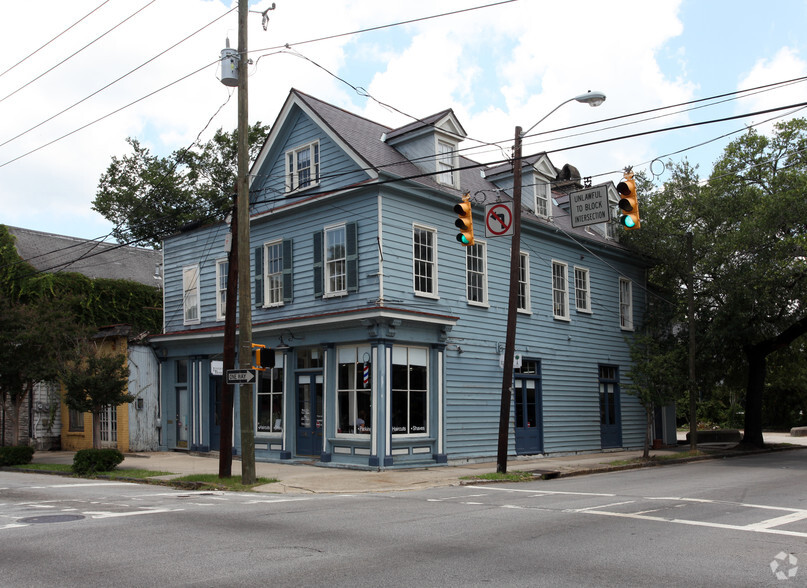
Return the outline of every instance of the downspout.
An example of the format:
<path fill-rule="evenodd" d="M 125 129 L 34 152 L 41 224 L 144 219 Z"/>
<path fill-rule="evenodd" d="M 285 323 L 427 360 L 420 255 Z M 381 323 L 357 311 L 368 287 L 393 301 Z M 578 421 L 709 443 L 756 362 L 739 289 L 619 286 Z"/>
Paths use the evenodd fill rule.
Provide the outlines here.
<path fill-rule="evenodd" d="M 383 199 L 380 190 L 377 197 L 377 208 L 378 212 L 377 223 L 377 234 L 378 256 L 378 273 L 379 295 L 378 302 L 379 306 L 384 306 L 384 295 L 383 250 L 383 232 L 382 209 Z"/>

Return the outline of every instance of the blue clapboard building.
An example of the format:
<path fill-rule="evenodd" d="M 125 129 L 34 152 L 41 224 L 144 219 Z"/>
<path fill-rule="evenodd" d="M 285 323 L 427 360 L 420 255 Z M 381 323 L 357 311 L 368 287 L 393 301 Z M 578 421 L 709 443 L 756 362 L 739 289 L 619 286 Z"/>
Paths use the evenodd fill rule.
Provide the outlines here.
<path fill-rule="evenodd" d="M 389 128 L 292 89 L 250 173 L 253 341 L 275 350 L 275 368 L 261 373 L 254 387 L 255 456 L 258 461 L 306 459 L 364 467 L 393 467 L 488 459 L 496 456 L 509 284 L 510 237 L 485 236 L 485 205 L 497 203 L 508 207 L 513 181 L 513 165 L 485 166 L 461 156 L 466 131 L 450 109 L 397 129 Z M 523 158 L 523 210 L 516 355 L 510 436 L 510 455 L 557 454 L 642 446 L 645 427 L 644 411 L 635 398 L 623 392 L 630 364 L 629 342 L 645 310 L 645 266 L 619 244 L 617 225 L 611 222 L 572 229 L 567 194 L 581 187 L 578 171 L 569 165 L 558 170 L 544 153 Z M 164 333 L 151 340 L 162 360 L 162 441 L 165 448 L 212 452 L 219 448 L 223 334 L 227 265 L 225 247 L 229 226 L 223 221 L 169 237 L 164 242 Z M 475 245 L 466 248 L 456 241 L 454 206 L 469 192 L 475 224 Z M 674 428 L 660 419 L 655 436 L 674 442 Z M 234 449 L 240 451 L 238 410 L 235 406 Z M 609 200 L 616 204 L 617 192 L 609 185 Z"/>

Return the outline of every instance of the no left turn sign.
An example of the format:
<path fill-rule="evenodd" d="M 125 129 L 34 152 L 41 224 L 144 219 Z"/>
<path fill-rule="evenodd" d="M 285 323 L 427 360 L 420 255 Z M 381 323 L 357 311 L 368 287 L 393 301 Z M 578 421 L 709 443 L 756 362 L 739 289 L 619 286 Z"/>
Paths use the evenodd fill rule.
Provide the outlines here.
<path fill-rule="evenodd" d="M 486 237 L 495 237 L 513 235 L 513 217 L 510 203 L 497 203 L 495 204 L 490 204 L 486 206 L 485 221 L 485 233 Z"/>

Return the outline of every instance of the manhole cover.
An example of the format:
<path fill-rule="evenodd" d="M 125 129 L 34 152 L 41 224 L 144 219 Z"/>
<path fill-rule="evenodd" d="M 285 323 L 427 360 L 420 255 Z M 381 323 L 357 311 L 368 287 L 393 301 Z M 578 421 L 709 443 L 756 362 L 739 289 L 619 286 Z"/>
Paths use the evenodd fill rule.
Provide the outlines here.
<path fill-rule="evenodd" d="M 82 515 L 72 514 L 65 514 L 63 515 L 47 515 L 23 518 L 18 520 L 19 523 L 35 524 L 56 523 L 80 520 L 86 518 Z"/>

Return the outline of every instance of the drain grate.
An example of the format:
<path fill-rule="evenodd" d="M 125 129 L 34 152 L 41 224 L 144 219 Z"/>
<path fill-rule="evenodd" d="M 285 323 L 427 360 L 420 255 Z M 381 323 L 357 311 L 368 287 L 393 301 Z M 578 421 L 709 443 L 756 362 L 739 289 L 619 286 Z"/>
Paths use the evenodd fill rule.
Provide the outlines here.
<path fill-rule="evenodd" d="M 46 515 L 22 518 L 16 521 L 20 523 L 33 524 L 41 524 L 54 523 L 69 522 L 84 519 L 84 515 L 70 514 L 63 514 L 59 515 Z"/>

